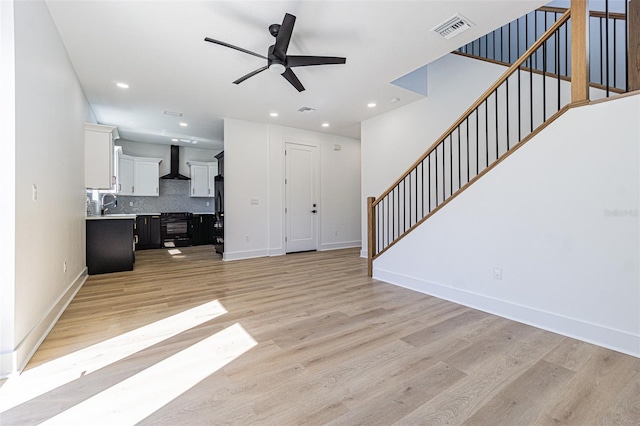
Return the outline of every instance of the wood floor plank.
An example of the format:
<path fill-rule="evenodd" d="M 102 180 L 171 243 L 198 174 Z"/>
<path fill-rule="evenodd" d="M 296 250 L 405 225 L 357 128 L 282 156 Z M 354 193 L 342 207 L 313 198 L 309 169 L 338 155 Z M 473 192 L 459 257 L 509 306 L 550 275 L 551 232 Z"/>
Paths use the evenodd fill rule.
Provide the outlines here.
<path fill-rule="evenodd" d="M 540 415 L 537 424 L 547 424 L 551 423 L 565 425 L 601 424 L 620 393 L 625 387 L 636 388 L 635 383 L 638 379 L 637 371 L 638 359 L 602 348 L 598 348 L 595 352 L 567 385 L 555 404 Z"/>
<path fill-rule="evenodd" d="M 508 426 L 566 424 L 582 425 L 603 424 L 640 425 L 640 359 L 635 358 L 369 278 L 365 259 L 360 258 L 358 249 L 352 249 L 223 262 L 210 246 L 180 248 L 181 253 L 173 256 L 166 250 L 137 251 L 134 271 L 90 276 L 29 363 L 24 375 L 0 382 L 0 408 L 6 392 L 18 390 L 31 371 L 37 379 L 27 398 L 0 413 L 0 425 L 35 425 L 68 410 L 76 409 L 85 401 L 171 360 L 199 344 L 231 330 L 242 329 L 254 344 L 170 400 L 150 409 L 141 425 L 249 425 L 272 426 L 336 424 L 386 425 L 390 424 L 419 425 L 503 424 Z M 221 307 L 218 315 L 201 322 L 196 321 L 147 347 L 110 359 L 120 348 L 101 347 L 127 333 L 150 333 L 164 321 L 210 303 Z M 37 377 L 39 371 L 95 347 L 103 349 L 88 360 L 68 363 L 67 368 L 72 374 L 48 390 L 38 391 L 39 384 L 58 379 L 56 375 Z M 204 361 L 179 366 L 175 371 L 194 372 L 218 362 L 218 350 L 201 354 Z M 183 375 L 175 373 L 161 379 L 168 387 L 182 385 Z M 107 358 L 107 363 L 96 370 L 84 363 Z M 148 390 L 141 389 L 131 397 L 143 403 Z M 93 423 L 90 412 L 82 424 Z"/>

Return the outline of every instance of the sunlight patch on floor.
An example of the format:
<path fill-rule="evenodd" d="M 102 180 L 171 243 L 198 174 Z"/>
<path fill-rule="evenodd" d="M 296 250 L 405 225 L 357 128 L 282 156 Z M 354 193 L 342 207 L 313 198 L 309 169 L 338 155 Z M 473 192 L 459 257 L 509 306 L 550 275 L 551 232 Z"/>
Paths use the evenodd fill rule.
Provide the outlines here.
<path fill-rule="evenodd" d="M 77 425 L 81 424 L 102 425 L 111 425 L 134 424 L 144 419 L 212 374 L 258 344 L 240 324 L 237 323 L 154 365 L 86 400 L 41 424 L 46 425 Z"/>
<path fill-rule="evenodd" d="M 217 300 L 207 303 L 125 333 L 33 368 L 24 371 L 21 375 L 10 378 L 0 389 L 0 413 L 1 413 L 90 373 L 116 362 L 205 322 L 227 313 L 227 309 Z"/>

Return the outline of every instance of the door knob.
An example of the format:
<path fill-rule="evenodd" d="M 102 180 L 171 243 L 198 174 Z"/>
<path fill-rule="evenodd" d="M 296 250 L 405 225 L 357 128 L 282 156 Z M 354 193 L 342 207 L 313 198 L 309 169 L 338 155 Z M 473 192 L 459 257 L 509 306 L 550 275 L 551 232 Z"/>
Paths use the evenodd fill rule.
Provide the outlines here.
<path fill-rule="evenodd" d="M 310 211 L 313 213 L 316 213 L 318 211 L 314 209 L 315 210 Z"/>

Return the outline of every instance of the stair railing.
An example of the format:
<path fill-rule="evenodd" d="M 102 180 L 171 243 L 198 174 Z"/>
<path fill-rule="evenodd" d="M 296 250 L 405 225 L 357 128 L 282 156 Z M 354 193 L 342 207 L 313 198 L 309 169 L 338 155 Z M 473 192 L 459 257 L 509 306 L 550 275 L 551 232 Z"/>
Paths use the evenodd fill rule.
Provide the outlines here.
<path fill-rule="evenodd" d="M 516 60 L 502 76 L 450 127 L 427 150 L 394 184 L 377 198 L 369 197 L 367 203 L 369 277 L 373 272 L 373 260 L 386 251 L 504 159 L 525 142 L 564 112 L 571 101 L 571 84 L 561 77 L 562 56 L 569 55 L 566 40 L 571 10 L 567 10 L 555 23 Z"/>
<path fill-rule="evenodd" d="M 610 9 L 610 0 L 604 0 L 604 11 L 589 11 L 590 52 L 589 57 L 590 71 L 589 81 L 591 87 L 601 90 L 605 97 L 630 91 L 629 77 L 631 69 L 628 55 L 630 43 L 635 35 L 631 32 L 628 20 L 629 15 L 629 4 L 627 0 L 615 4 L 618 11 L 613 13 Z M 489 33 L 457 49 L 454 53 L 464 56 L 482 59 L 490 62 L 508 66 L 527 48 L 554 22 L 567 10 L 566 8 L 550 7 L 542 7 Z M 570 56 L 560 57 L 563 64 L 561 77 L 569 79 L 571 75 Z M 563 38 L 563 42 L 570 44 L 568 31 Z M 533 66 L 539 70 L 541 65 L 534 62 Z"/>

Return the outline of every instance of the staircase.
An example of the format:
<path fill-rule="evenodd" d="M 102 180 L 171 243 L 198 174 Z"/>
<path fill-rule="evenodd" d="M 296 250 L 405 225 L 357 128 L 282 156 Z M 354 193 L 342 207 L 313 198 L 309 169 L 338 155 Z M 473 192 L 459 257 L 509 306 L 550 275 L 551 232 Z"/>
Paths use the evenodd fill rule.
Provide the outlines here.
<path fill-rule="evenodd" d="M 640 17 L 640 1 L 631 0 L 624 14 L 605 12 L 588 13 L 585 1 L 573 0 L 571 9 L 543 8 L 501 28 L 459 49 L 456 53 L 492 61 L 509 67 L 502 76 L 410 166 L 408 170 L 378 197 L 369 197 L 367 202 L 369 275 L 373 276 L 373 261 L 433 215 L 569 109 L 589 102 L 593 96 L 603 97 L 640 89 Z M 624 67 L 620 74 L 620 25 L 624 21 Z M 594 37 L 590 33 L 602 39 L 597 54 L 587 48 Z M 602 92 L 604 96 L 590 94 L 590 86 Z M 602 31 L 590 30 L 597 25 L 590 23 L 595 19 Z"/>

